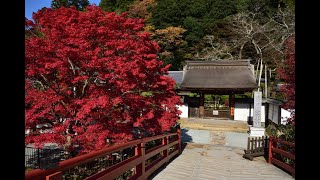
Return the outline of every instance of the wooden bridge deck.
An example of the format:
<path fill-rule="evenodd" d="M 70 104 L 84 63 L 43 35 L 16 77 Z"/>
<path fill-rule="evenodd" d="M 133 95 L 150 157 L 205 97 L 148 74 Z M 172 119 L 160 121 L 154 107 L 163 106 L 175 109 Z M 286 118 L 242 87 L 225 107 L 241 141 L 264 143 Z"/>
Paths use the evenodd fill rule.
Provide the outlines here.
<path fill-rule="evenodd" d="M 279 180 L 277 179 L 285 180 L 294 179 L 291 175 L 278 168 L 273 165 L 267 163 L 264 157 L 258 157 L 251 161 L 243 158 L 242 156 L 244 152 L 243 149 L 235 147 L 230 147 L 222 145 L 202 144 L 188 143 L 180 156 L 175 159 L 165 167 L 157 174 L 149 178 L 155 180 L 227 180 L 245 180 L 249 179 L 256 180 Z"/>

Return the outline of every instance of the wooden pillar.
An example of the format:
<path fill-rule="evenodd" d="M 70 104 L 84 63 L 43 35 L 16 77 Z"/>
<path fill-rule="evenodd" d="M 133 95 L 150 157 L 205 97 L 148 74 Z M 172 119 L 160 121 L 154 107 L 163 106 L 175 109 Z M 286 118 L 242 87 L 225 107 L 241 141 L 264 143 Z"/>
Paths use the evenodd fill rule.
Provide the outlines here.
<path fill-rule="evenodd" d="M 145 144 L 142 140 L 142 143 L 137 145 L 135 149 L 135 156 L 142 157 L 140 156 L 144 157 L 145 155 Z M 145 160 L 143 160 L 142 163 L 138 164 L 136 167 L 136 174 L 139 174 L 139 176 L 143 176 L 145 172 Z"/>
<path fill-rule="evenodd" d="M 234 120 L 234 107 L 235 101 L 234 103 L 235 99 L 235 95 L 234 94 L 230 94 L 229 97 L 229 105 L 230 119 Z"/>
<path fill-rule="evenodd" d="M 178 126 L 177 131 L 177 136 L 179 144 L 178 143 L 179 154 L 183 153 L 182 152 L 181 145 L 181 130 L 180 126 Z"/>
<path fill-rule="evenodd" d="M 169 151 L 170 150 L 166 149 L 164 150 L 163 151 L 163 158 L 167 159 L 166 160 L 165 164 L 166 162 L 166 165 L 169 161 L 168 154 L 169 156 Z M 162 146 L 166 146 L 169 142 L 169 136 L 165 136 L 167 137 L 163 137 L 162 142 Z"/>
<path fill-rule="evenodd" d="M 268 163 L 271 163 L 272 165 L 272 149 L 273 143 L 272 138 L 270 135 L 269 140 L 268 155 Z"/>
<path fill-rule="evenodd" d="M 199 113 L 199 118 L 204 118 L 204 94 L 202 91 L 200 94 L 200 98 Z"/>

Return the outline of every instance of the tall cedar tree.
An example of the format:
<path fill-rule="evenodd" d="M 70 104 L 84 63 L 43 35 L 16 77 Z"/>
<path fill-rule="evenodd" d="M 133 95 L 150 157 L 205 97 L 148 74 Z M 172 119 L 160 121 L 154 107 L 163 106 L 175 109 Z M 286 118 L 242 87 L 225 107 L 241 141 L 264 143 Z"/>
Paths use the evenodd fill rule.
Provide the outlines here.
<path fill-rule="evenodd" d="M 280 78 L 284 81 L 285 84 L 280 89 L 283 94 L 286 101 L 283 105 L 283 108 L 290 110 L 291 110 L 291 117 L 288 121 L 293 124 L 295 123 L 295 73 L 295 37 L 291 37 L 287 40 L 286 49 L 286 53 L 285 60 L 283 63 L 282 67 L 278 69 L 278 73 Z"/>
<path fill-rule="evenodd" d="M 99 149 L 114 143 L 126 142 L 133 139 L 132 130 L 134 126 L 139 127 L 155 135 L 169 130 L 176 122 L 180 113 L 176 106 L 182 103 L 174 90 L 175 81 L 166 75 L 170 65 L 164 66 L 161 60 L 157 59 L 159 46 L 149 38 L 149 33 L 143 31 L 144 23 L 143 19 L 135 19 L 127 18 L 125 14 L 120 15 L 103 11 L 99 6 L 88 6 L 86 12 L 80 12 L 74 7 L 68 8 L 62 7 L 55 10 L 49 8 L 35 13 L 33 17 L 35 24 L 27 19 L 26 24 L 26 29 L 37 29 L 38 33 L 25 39 L 25 70 L 26 84 L 25 89 L 26 93 L 25 104 L 25 128 L 35 130 L 26 137 L 25 144 L 32 143 L 41 147 L 44 143 L 51 142 L 72 147 L 72 144 L 81 145 L 83 152 Z M 35 126 L 46 123 L 51 123 L 53 132 L 40 133 Z"/>

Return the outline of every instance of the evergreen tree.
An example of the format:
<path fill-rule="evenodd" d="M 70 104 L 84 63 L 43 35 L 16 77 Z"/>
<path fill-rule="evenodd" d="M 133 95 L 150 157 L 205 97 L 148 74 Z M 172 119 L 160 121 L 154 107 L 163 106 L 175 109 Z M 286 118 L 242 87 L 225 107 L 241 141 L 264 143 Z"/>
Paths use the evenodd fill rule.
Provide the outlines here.
<path fill-rule="evenodd" d="M 66 7 L 75 6 L 77 10 L 82 11 L 84 11 L 87 6 L 90 5 L 89 1 L 87 0 L 52 0 L 51 4 L 51 8 L 56 9 L 57 9 L 61 7 Z"/>
<path fill-rule="evenodd" d="M 128 7 L 135 1 L 133 0 L 101 0 L 101 3 L 100 1 L 99 5 L 104 11 L 117 12 L 119 14 L 123 12 L 128 10 Z"/>

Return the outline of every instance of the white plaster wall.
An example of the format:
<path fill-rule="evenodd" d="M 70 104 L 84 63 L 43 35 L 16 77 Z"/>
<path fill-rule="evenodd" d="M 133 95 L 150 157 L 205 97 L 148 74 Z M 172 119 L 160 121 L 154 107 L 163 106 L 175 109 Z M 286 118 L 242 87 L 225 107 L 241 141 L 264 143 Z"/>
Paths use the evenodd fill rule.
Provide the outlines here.
<path fill-rule="evenodd" d="M 278 116 L 279 112 L 278 113 L 279 109 L 279 105 L 271 104 L 270 102 L 269 107 L 268 118 L 273 122 L 276 124 L 278 124 L 279 120 L 278 121 L 279 114 Z"/>
<path fill-rule="evenodd" d="M 243 103 L 237 103 L 236 101 L 235 105 L 234 114 L 234 120 L 242 121 L 246 121 L 248 120 L 249 112 L 249 104 Z M 251 113 L 252 115 L 252 112 Z"/>
<path fill-rule="evenodd" d="M 247 121 L 250 112 L 249 107 L 249 103 L 237 103 L 236 101 L 235 105 L 234 116 L 234 120 L 241 121 Z M 262 105 L 261 108 L 261 122 L 265 122 L 265 105 Z M 251 117 L 253 114 L 253 103 L 251 106 Z"/>
<path fill-rule="evenodd" d="M 281 124 L 286 124 L 287 123 L 287 119 L 289 118 L 291 114 L 290 111 L 286 110 L 281 108 Z"/>
<path fill-rule="evenodd" d="M 188 118 L 188 106 L 185 104 L 181 106 L 178 106 L 178 109 L 183 112 L 180 114 L 180 118 Z"/>

